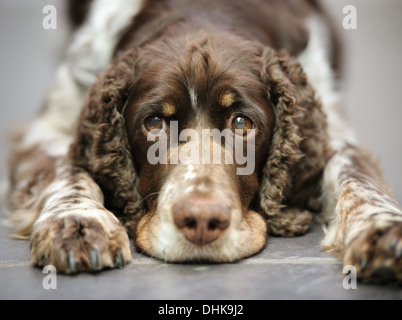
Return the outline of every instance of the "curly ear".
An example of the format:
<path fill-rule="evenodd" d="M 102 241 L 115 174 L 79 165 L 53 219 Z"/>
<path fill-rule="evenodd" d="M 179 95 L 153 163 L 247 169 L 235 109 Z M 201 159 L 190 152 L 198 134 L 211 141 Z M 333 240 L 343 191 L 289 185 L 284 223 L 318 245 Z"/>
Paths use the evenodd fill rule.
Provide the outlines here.
<path fill-rule="evenodd" d="M 133 51 L 129 51 L 113 63 L 104 74 L 90 90 L 78 121 L 75 139 L 69 150 L 69 160 L 75 165 L 86 169 L 91 175 L 101 188 L 104 194 L 106 207 L 119 215 L 131 215 L 137 213 L 140 209 L 141 197 L 137 190 L 138 179 L 134 166 L 123 116 L 124 109 L 134 82 L 134 62 L 137 54 Z"/>
<path fill-rule="evenodd" d="M 276 52 L 271 49 L 265 49 L 263 56 L 265 63 L 262 74 L 263 81 L 267 84 L 268 96 L 274 108 L 275 120 L 275 127 L 268 158 L 262 173 L 260 192 L 260 206 L 263 212 L 268 216 L 270 233 L 275 235 L 292 236 L 306 232 L 312 220 L 312 215 L 299 209 L 319 209 L 317 206 L 311 208 L 311 204 L 318 202 L 313 199 L 318 199 L 320 194 L 320 180 L 324 166 L 330 155 L 328 140 L 326 116 L 322 110 L 320 102 L 316 99 L 314 91 L 301 68 L 300 64 L 293 62 L 285 51 Z"/>

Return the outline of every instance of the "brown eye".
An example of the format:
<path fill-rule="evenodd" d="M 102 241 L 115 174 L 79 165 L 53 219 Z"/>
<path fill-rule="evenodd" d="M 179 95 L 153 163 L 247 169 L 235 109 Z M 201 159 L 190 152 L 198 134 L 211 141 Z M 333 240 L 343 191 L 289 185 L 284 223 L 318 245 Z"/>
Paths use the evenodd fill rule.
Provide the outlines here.
<path fill-rule="evenodd" d="M 231 126 L 232 124 L 232 129 L 236 134 L 245 136 L 248 134 L 247 130 L 250 130 L 254 128 L 253 122 L 247 117 L 241 116 L 236 116 L 233 120 Z"/>
<path fill-rule="evenodd" d="M 144 122 L 144 126 L 147 131 L 156 134 L 160 133 L 166 129 L 166 122 L 161 118 L 157 116 L 152 116 L 147 118 L 146 118 Z"/>

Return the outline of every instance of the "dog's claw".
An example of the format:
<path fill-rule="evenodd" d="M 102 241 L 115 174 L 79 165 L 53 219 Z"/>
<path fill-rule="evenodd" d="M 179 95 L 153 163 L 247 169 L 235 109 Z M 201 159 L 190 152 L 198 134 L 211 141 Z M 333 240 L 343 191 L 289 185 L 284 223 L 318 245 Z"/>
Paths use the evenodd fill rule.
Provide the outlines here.
<path fill-rule="evenodd" d="M 122 269 L 124 266 L 124 262 L 123 257 L 121 251 L 116 255 L 116 266 L 117 268 Z"/>
<path fill-rule="evenodd" d="M 393 244 L 392 246 L 395 252 L 395 254 L 398 259 L 402 258 L 402 240 L 396 239 Z"/>
<path fill-rule="evenodd" d="M 70 250 L 68 253 L 68 265 L 71 272 L 76 272 L 76 262 L 74 256 L 73 251 Z"/>
<path fill-rule="evenodd" d="M 366 267 L 368 262 L 366 258 L 365 257 L 361 257 L 360 260 L 360 266 L 362 270 L 363 268 L 363 271 Z"/>
<path fill-rule="evenodd" d="M 398 259 L 402 258 L 402 245 L 400 245 L 396 250 L 396 256 Z"/>
<path fill-rule="evenodd" d="M 93 270 L 98 270 L 99 266 L 99 262 L 98 255 L 97 251 L 94 249 L 92 249 L 90 253 L 90 259 L 91 265 Z"/>

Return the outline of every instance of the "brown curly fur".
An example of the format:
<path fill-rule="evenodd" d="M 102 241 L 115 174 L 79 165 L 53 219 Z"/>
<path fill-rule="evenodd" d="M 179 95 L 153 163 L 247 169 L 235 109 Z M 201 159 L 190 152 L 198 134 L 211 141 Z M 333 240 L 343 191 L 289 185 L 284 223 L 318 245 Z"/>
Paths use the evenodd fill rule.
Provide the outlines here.
<path fill-rule="evenodd" d="M 310 200 L 320 196 L 319 181 L 324 167 L 331 154 L 327 129 L 326 116 L 321 107 L 320 103 L 316 98 L 313 90 L 299 64 L 291 61 L 289 56 L 283 51 L 276 55 L 269 49 L 265 54 L 267 63 L 263 75 L 264 79 L 269 85 L 269 95 L 275 106 L 275 127 L 271 150 L 263 172 L 260 190 L 260 204 L 262 209 L 269 217 L 269 231 L 274 235 L 292 236 L 305 233 L 311 223 L 312 217 L 306 211 L 298 213 L 298 209 L 290 210 L 288 208 L 305 208 L 317 210 L 309 205 Z"/>

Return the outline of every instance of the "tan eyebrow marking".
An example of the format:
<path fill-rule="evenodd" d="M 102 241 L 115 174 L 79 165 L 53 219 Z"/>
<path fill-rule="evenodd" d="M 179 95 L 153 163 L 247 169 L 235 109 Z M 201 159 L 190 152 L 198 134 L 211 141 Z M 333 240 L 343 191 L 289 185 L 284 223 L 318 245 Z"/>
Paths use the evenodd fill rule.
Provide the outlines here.
<path fill-rule="evenodd" d="M 227 108 L 231 106 L 234 103 L 235 99 L 235 94 L 233 92 L 227 91 L 221 96 L 221 97 L 219 101 L 220 105 Z"/>
<path fill-rule="evenodd" d="M 163 112 L 165 116 L 171 116 L 176 113 L 176 108 L 172 103 L 168 102 L 164 102 L 162 106 L 163 108 Z"/>

